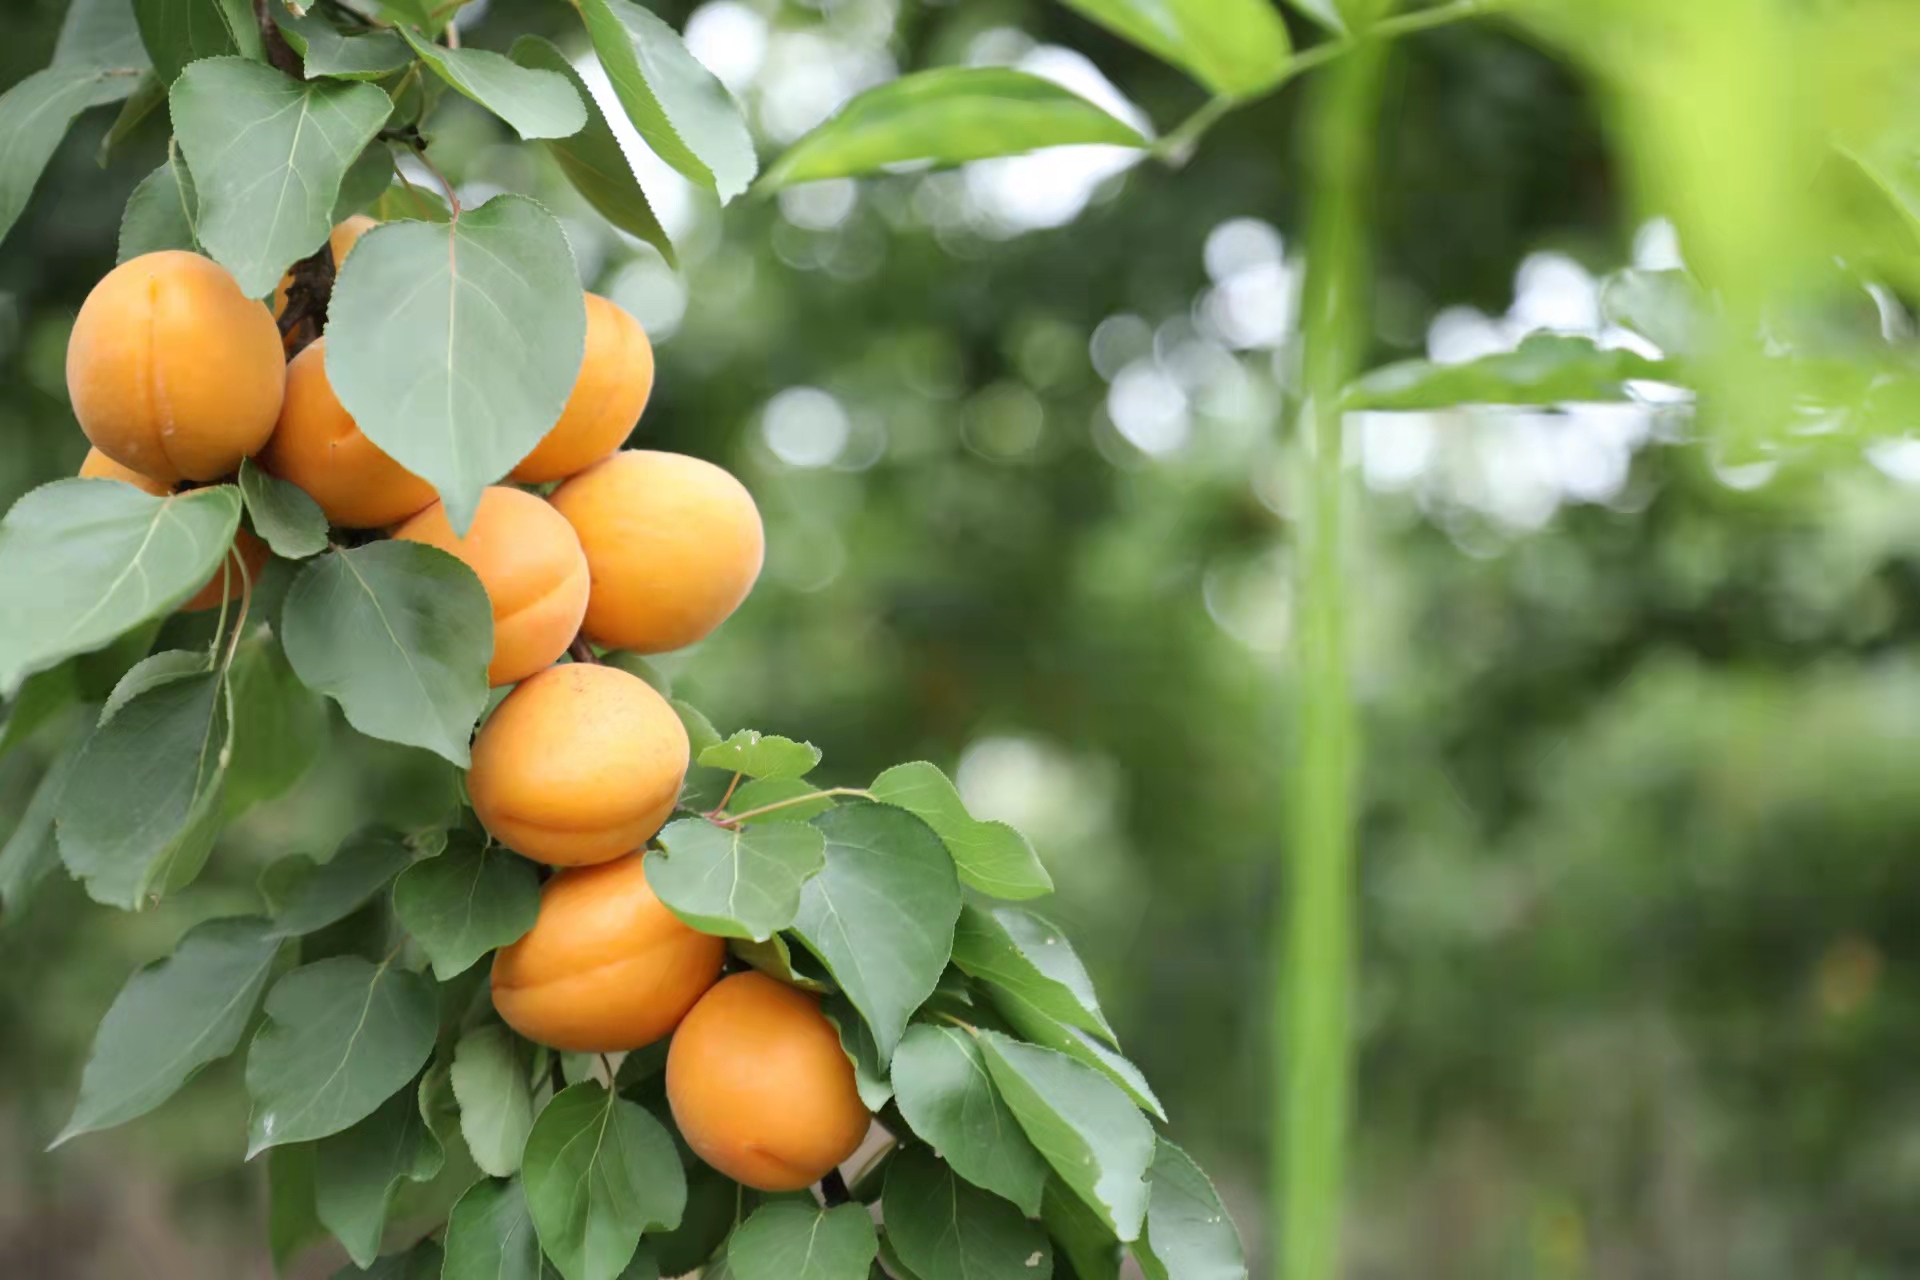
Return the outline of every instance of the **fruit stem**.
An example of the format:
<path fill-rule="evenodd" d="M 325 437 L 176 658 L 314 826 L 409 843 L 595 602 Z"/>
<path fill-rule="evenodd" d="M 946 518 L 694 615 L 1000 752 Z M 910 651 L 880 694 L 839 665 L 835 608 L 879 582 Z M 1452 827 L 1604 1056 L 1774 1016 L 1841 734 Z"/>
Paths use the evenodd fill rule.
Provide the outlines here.
<path fill-rule="evenodd" d="M 873 793 L 864 789 L 843 787 L 816 791 L 774 802 L 732 815 L 716 812 L 707 815 L 710 821 L 724 827 L 734 827 L 750 819 L 769 813 L 807 803 L 823 798 L 854 797 L 870 800 L 876 799 Z"/>
<path fill-rule="evenodd" d="M 590 644 L 583 635 L 577 635 L 567 649 L 568 656 L 576 663 L 593 664 L 599 664 L 599 658 L 594 652 Z"/>

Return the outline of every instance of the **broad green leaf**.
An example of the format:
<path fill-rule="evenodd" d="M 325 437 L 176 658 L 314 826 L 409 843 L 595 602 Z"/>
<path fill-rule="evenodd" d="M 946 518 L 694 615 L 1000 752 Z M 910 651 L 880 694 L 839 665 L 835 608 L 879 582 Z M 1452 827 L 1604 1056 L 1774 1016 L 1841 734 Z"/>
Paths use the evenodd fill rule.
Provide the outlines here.
<path fill-rule="evenodd" d="M 991 986 L 987 993 L 993 1007 L 1021 1037 L 1043 1047 L 1064 1053 L 1102 1072 L 1125 1092 L 1146 1112 L 1164 1121 L 1167 1117 L 1144 1075 L 1132 1062 L 1083 1029 L 1059 1022 L 1009 990 Z"/>
<path fill-rule="evenodd" d="M 403 1181 L 423 1182 L 437 1175 L 445 1162 L 445 1151 L 427 1128 L 413 1090 L 398 1091 L 370 1115 L 344 1131 L 319 1140 L 315 1152 L 316 1215 L 361 1267 L 370 1266 L 377 1256 L 395 1191 Z"/>
<path fill-rule="evenodd" d="M 152 64 L 143 44 L 131 0 L 71 0 L 65 13 L 52 60 L 54 65 L 144 70 Z"/>
<path fill-rule="evenodd" d="M 1049 1180 L 1043 1199 L 1042 1222 L 1059 1251 L 1070 1263 L 1077 1280 L 1121 1280 L 1122 1246 L 1106 1223 L 1073 1191 L 1056 1177 Z"/>
<path fill-rule="evenodd" d="M 194 224 L 196 197 L 192 177 L 184 161 L 176 153 L 143 180 L 131 192 L 120 223 L 117 260 L 120 264 L 147 253 L 166 250 L 195 250 L 197 246 Z"/>
<path fill-rule="evenodd" d="M 1005 823 L 978 821 L 968 813 L 955 787 L 936 766 L 922 761 L 889 768 L 876 779 L 870 788 L 876 799 L 912 812 L 936 831 L 954 859 L 962 881 L 981 892 L 1004 899 L 1027 899 L 1051 893 L 1053 884 L 1027 837 Z"/>
<path fill-rule="evenodd" d="M 1100 1073 L 1067 1056 L 987 1031 L 977 1034 L 993 1081 L 1031 1142 L 1065 1184 L 1083 1199 L 1122 1242 L 1137 1238 L 1148 1202 L 1145 1176 L 1153 1158 L 1155 1137 L 1151 1125 L 1121 1090 Z"/>
<path fill-rule="evenodd" d="M 40 778 L 31 797 L 4 845 L 0 845 L 0 925 L 22 913 L 34 892 L 59 862 L 54 822 L 68 778 L 86 744 L 92 726 L 85 726 L 55 755 Z"/>
<path fill-rule="evenodd" d="M 26 741 L 51 718 L 81 698 L 78 663 L 68 662 L 39 673 L 25 681 L 6 709 L 6 715 L 0 722 L 0 758 Z"/>
<path fill-rule="evenodd" d="M 548 142 L 547 148 L 576 191 L 611 224 L 656 247 L 670 266 L 677 264 L 675 252 L 610 125 L 576 70 L 556 46 L 538 36 L 521 36 L 510 50 L 513 60 L 523 66 L 553 72 L 565 76 L 587 112 L 586 126 L 567 138 Z"/>
<path fill-rule="evenodd" d="M 720 736 L 706 716 L 687 702 L 673 698 L 670 703 L 688 732 L 692 758 L 697 761 L 699 755 L 705 750 L 721 741 Z"/>
<path fill-rule="evenodd" d="M 992 1081 L 982 1048 L 970 1033 L 957 1027 L 919 1024 L 910 1028 L 898 1047 L 893 1060 L 894 1087 L 902 1116 L 919 1135 L 966 1180 L 1011 1202 L 1031 1217 L 1039 1212 L 1048 1169 Z"/>
<path fill-rule="evenodd" d="M 45 484 L 21 497 L 0 523 L 0 696 L 11 696 L 24 677 L 72 655 L 92 651 L 147 620 L 168 613 L 193 594 L 219 570 L 240 518 L 240 493 L 231 485 L 213 486 L 160 498 L 112 480 L 72 479 Z"/>
<path fill-rule="evenodd" d="M 337 956 L 293 970 L 276 983 L 265 1001 L 268 1018 L 253 1038 L 246 1067 L 246 1084 L 253 1101 L 248 1157 L 276 1145 L 325 1137 L 355 1125 L 410 1082 L 432 1050 L 438 1027 L 437 1005 L 431 984 L 419 975 L 355 956 Z"/>
<path fill-rule="evenodd" d="M 1054 81 L 1006 67 L 951 67 L 911 73 L 855 96 L 840 112 L 790 147 L 769 169 L 760 185 L 766 191 L 822 179 L 866 175 L 900 163 L 925 162 L 946 166 L 1067 144 L 1105 144 L 1142 147 L 1147 143 L 1137 130 Z"/>
<path fill-rule="evenodd" d="M 652 1236 L 648 1241 L 661 1275 L 680 1276 L 698 1269 L 712 1258 L 731 1232 L 757 1204 L 757 1193 L 744 1187 L 695 1158 L 687 1167 L 688 1200 L 680 1225 L 668 1234 Z"/>
<path fill-rule="evenodd" d="M 1709 322 L 1705 300 L 1699 286 L 1685 272 L 1676 270 L 1650 271 L 1624 270 L 1609 277 L 1601 291 L 1601 308 L 1609 321 L 1644 336 L 1668 356 L 1685 357 L 1700 354 Z"/>
<path fill-rule="evenodd" d="M 1066 0 L 1067 4 L 1094 21 L 1188 73 L 1211 92 L 1229 98 L 1248 98 L 1276 85 L 1287 73 L 1291 44 L 1284 22 L 1270 0 Z"/>
<path fill-rule="evenodd" d="M 772 823 L 805 823 L 835 807 L 835 798 L 824 794 L 802 779 L 778 778 L 746 781 L 736 788 L 728 807 L 735 813 L 747 816 L 742 819 L 747 825 L 762 825 Z M 763 813 L 751 812 L 777 803 L 782 806 Z M 789 803 L 808 796 L 817 797 L 803 802 Z"/>
<path fill-rule="evenodd" d="M 579 95 L 565 76 L 521 66 L 501 54 L 481 49 L 452 49 L 427 42 L 403 26 L 399 31 L 415 54 L 450 86 L 506 122 L 524 139 L 564 138 L 580 131 L 587 123 L 587 113 Z"/>
<path fill-rule="evenodd" d="M 84 110 L 119 100 L 131 94 L 139 81 L 139 71 L 57 64 L 27 76 L 0 96 L 0 239 L 4 238 L 26 205 L 41 174 L 75 118 Z"/>
<path fill-rule="evenodd" d="M 533 863 L 505 848 L 464 831 L 451 834 L 445 853 L 410 867 L 395 886 L 394 905 L 400 921 L 427 954 L 440 981 L 447 980 L 467 970 L 488 952 L 518 940 L 533 926 L 539 911 L 539 875 Z"/>
<path fill-rule="evenodd" d="M 1211 1181 L 1183 1150 L 1161 1137 L 1149 1174 L 1149 1198 L 1145 1229 L 1133 1252 L 1147 1280 L 1245 1280 L 1248 1273 L 1241 1240 Z"/>
<path fill-rule="evenodd" d="M 302 82 L 245 58 L 221 57 L 194 62 L 174 81 L 169 97 L 175 133 L 194 176 L 198 202 L 197 235 L 209 254 L 232 273 L 244 293 L 258 298 L 271 292 L 289 265 L 312 253 L 327 241 L 343 176 L 386 121 L 392 105 L 384 92 L 371 85 L 326 80 Z"/>
<path fill-rule="evenodd" d="M 961 1179 L 953 1168 L 917 1145 L 901 1151 L 888 1170 L 882 1202 L 889 1242 L 919 1280 L 975 1280 L 979 1277 L 1031 1277 L 1035 1280 L 1049 1280 L 1053 1269 L 1052 1248 L 1043 1230 L 1012 1204 Z M 1029 1214 L 1038 1212 L 1039 1190 L 1036 1186 Z"/>
<path fill-rule="evenodd" d="M 130 910 L 193 879 L 210 851 L 222 816 L 220 790 L 232 752 L 232 688 L 219 672 L 206 669 L 206 654 L 169 651 L 144 660 L 124 676 L 103 710 L 101 720 L 64 786 L 55 822 L 63 861 L 96 901 Z"/>
<path fill-rule="evenodd" d="M 167 95 L 166 85 L 153 71 L 149 70 L 141 75 L 131 93 L 127 95 L 113 122 L 99 143 L 95 154 L 96 162 L 103 167 L 110 162 L 117 148 L 137 131 L 142 124 L 166 103 Z"/>
<path fill-rule="evenodd" d="M 444 1268 L 440 1280 L 558 1280 L 559 1274 L 544 1258 L 521 1184 L 516 1180 L 483 1180 L 469 1188 L 454 1207 L 447 1225 Z"/>
<path fill-rule="evenodd" d="M 431 1239 L 426 1239 L 402 1253 L 383 1256 L 365 1269 L 350 1265 L 334 1273 L 332 1280 L 439 1280 L 443 1276 L 444 1258 L 441 1246 Z"/>
<path fill-rule="evenodd" d="M 737 104 L 717 78 L 693 57 L 678 34 L 655 14 L 630 0 L 584 0 L 577 6 L 584 19 L 592 44 L 627 115 L 645 142 L 660 158 L 695 183 L 717 192 L 723 204 L 746 190 L 758 167 L 752 141 Z"/>
<path fill-rule="evenodd" d="M 210 920 L 184 934 L 171 956 L 132 975 L 99 1025 L 73 1114 L 52 1145 L 57 1146 L 81 1134 L 113 1127 L 148 1113 L 168 1099 L 202 1067 L 231 1053 L 237 1046 L 259 1000 L 280 945 L 263 918 L 243 917 Z"/>
<path fill-rule="evenodd" d="M 327 548 L 327 519 L 313 499 L 295 485 L 266 473 L 249 458 L 242 462 L 239 474 L 239 485 L 255 530 L 268 544 L 275 554 L 290 559 L 304 559 L 318 554 Z"/>
<path fill-rule="evenodd" d="M 755 730 L 741 730 L 722 741 L 701 750 L 696 758 L 698 764 L 741 774 L 751 778 L 768 780 L 801 778 L 819 764 L 822 753 L 810 743 L 800 743 L 784 737 L 763 734 Z"/>
<path fill-rule="evenodd" d="M 325 702 L 297 679 L 277 637 L 263 630 L 242 643 L 233 666 L 234 704 L 234 750 L 223 793 L 227 814 L 236 814 L 253 804 L 276 798 L 288 791 L 317 759 L 329 736 L 331 721 Z"/>
<path fill-rule="evenodd" d="M 764 943 L 735 938 L 729 941 L 729 949 L 733 955 L 756 969 L 791 985 L 819 993 L 829 993 L 836 990 L 828 976 L 806 971 L 804 965 L 798 966 L 784 934 L 776 934 Z"/>
<path fill-rule="evenodd" d="M 1309 17 L 1334 34 L 1343 35 L 1348 31 L 1348 23 L 1344 13 L 1342 0 L 1288 0 L 1292 8 Z"/>
<path fill-rule="evenodd" d="M 369 215 L 382 222 L 409 220 L 449 223 L 451 219 L 451 212 L 440 194 L 409 184 L 404 178 L 391 184 L 365 210 Z"/>
<path fill-rule="evenodd" d="M 273 1148 L 269 1153 L 267 1174 L 269 1187 L 268 1240 L 276 1276 L 286 1274 L 289 1262 L 305 1248 L 325 1237 L 326 1229 L 319 1221 L 315 1205 L 314 1144 Z"/>
<path fill-rule="evenodd" d="M 1014 907 L 987 908 L 969 903 L 961 913 L 954 937 L 953 962 L 974 979 L 1011 992 L 1055 1020 L 1096 1033 L 1112 1044 L 1117 1040 L 1101 1009 L 1091 981 L 1069 942 L 1057 928 L 1039 917 Z"/>
<path fill-rule="evenodd" d="M 1347 390 L 1343 407 L 1350 410 L 1427 410 L 1467 404 L 1530 405 L 1627 399 L 1626 383 L 1631 380 L 1673 380 L 1676 374 L 1671 362 L 1651 360 L 1627 350 L 1602 348 L 1589 338 L 1543 333 L 1529 335 L 1514 352 L 1490 355 L 1458 365 L 1438 365 L 1420 359 L 1388 365 L 1367 373 Z"/>
<path fill-rule="evenodd" d="M 138 28 L 159 78 L 170 86 L 190 62 L 238 54 L 257 61 L 261 55 L 261 41 L 248 0 L 131 0 Z"/>
<path fill-rule="evenodd" d="M 620 1098 L 597 1083 L 581 1083 L 562 1091 L 542 1110 L 527 1141 L 522 1173 L 528 1203 L 543 1249 L 566 1280 L 617 1280 L 634 1255 L 643 1231 L 674 1229 L 684 1212 L 687 1185 L 670 1133 L 639 1104 Z"/>
<path fill-rule="evenodd" d="M 836 1028 L 842 1047 L 855 1069 L 857 1090 L 868 1111 L 878 1112 L 893 1096 L 894 1090 L 889 1077 L 888 1063 L 881 1056 L 871 1030 L 844 995 L 833 994 L 822 1002 L 822 1012 Z"/>
<path fill-rule="evenodd" d="M 461 1131 L 476 1165 L 493 1177 L 509 1177 L 518 1172 L 534 1117 L 530 1045 L 503 1026 L 489 1023 L 463 1034 L 456 1048 L 451 1075 L 452 1089 L 459 1103 Z"/>
<path fill-rule="evenodd" d="M 361 153 L 349 168 L 341 183 L 339 195 L 335 202 L 331 217 L 336 225 L 374 205 L 393 184 L 394 176 L 392 153 L 385 144 L 377 142 Z M 448 216 L 443 206 L 440 211 L 441 221 Z"/>
<path fill-rule="evenodd" d="M 884 805 L 861 803 L 836 808 L 814 822 L 827 839 L 827 866 L 805 884 L 794 930 L 821 959 L 872 1029 L 882 1058 L 889 1059 L 912 1013 L 932 992 L 949 959 L 960 902 L 959 885 L 951 859 L 931 829 L 908 813 Z"/>
<path fill-rule="evenodd" d="M 381 891 L 412 859 L 411 851 L 395 836 L 379 833 L 367 833 L 348 838 L 331 857 L 300 880 L 275 918 L 275 928 L 281 937 L 309 934 L 345 918 Z"/>
<path fill-rule="evenodd" d="M 765 1203 L 728 1240 L 726 1264 L 734 1280 L 865 1280 L 879 1248 L 876 1233 L 864 1205 L 850 1203 L 826 1210 L 800 1199 L 780 1199 Z"/>
<path fill-rule="evenodd" d="M 307 564 L 289 590 L 282 611 L 283 644 L 295 671 L 309 687 L 338 701 L 352 726 L 369 736 L 428 749 L 463 768 L 469 763 L 469 739 L 489 696 L 486 670 L 491 654 L 491 608 L 477 576 L 456 557 L 418 542 L 391 540 L 329 553 Z M 358 248 L 348 263 L 361 260 Z"/>
<path fill-rule="evenodd" d="M 330 303 L 326 370 L 339 399 L 371 441 L 439 490 L 456 531 L 465 531 L 484 487 L 498 480 L 536 445 L 558 419 L 583 361 L 586 307 L 565 234 L 551 214 L 525 197 L 502 194 L 444 226 L 411 222 L 376 226 L 359 241 L 339 277 Z"/>
<path fill-rule="evenodd" d="M 820 831 L 807 825 L 781 824 L 723 828 L 700 817 L 672 822 L 657 836 L 662 847 L 645 854 L 648 886 L 681 920 L 704 933 L 764 941 L 795 921 L 803 885 L 825 864 L 825 841 Z"/>
<path fill-rule="evenodd" d="M 389 30 L 348 36 L 313 11 L 297 15 L 277 5 L 274 19 L 292 48 L 302 57 L 302 71 L 307 80 L 322 77 L 353 80 L 376 80 L 407 67 L 414 59 L 406 42 Z"/>

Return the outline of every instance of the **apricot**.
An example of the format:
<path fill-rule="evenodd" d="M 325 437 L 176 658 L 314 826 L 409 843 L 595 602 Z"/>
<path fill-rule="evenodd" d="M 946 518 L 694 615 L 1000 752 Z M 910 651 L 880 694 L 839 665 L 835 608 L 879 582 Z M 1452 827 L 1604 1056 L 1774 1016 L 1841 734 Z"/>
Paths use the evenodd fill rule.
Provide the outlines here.
<path fill-rule="evenodd" d="M 744 486 L 728 472 L 703 460 L 667 452 L 622 451 L 579 474 L 555 490 L 550 501 L 574 527 L 587 557 L 592 586 L 583 632 L 600 645 L 645 654 L 672 651 L 700 640 L 731 615 L 751 590 L 764 559 L 764 533 L 757 508 Z"/>
<path fill-rule="evenodd" d="M 329 234 L 329 244 L 336 272 L 342 266 L 353 247 L 365 232 L 380 224 L 377 219 L 364 214 L 351 216 L 335 226 Z M 292 277 L 290 273 L 281 279 L 275 290 L 272 314 L 277 321 L 285 312 Z"/>
<path fill-rule="evenodd" d="M 556 865 L 597 864 L 641 848 L 671 814 L 688 768 L 690 747 L 683 724 L 668 702 L 641 678 L 607 665 L 571 663 L 551 667 L 522 681 L 495 709 L 474 741 L 467 783 L 471 804 L 487 830 L 502 843 L 529 858 Z"/>
<path fill-rule="evenodd" d="M 181 605 L 183 611 L 198 611 L 218 607 L 224 600 L 238 597 L 243 589 L 242 564 L 254 583 L 258 582 L 271 553 L 256 535 L 243 528 L 238 530 L 230 557 L 231 565 L 218 570 L 200 590 Z M 117 463 L 93 447 L 86 456 L 77 474 L 82 478 L 118 480 L 155 496 L 166 496 L 172 491 L 166 484 Z"/>
<path fill-rule="evenodd" d="M 154 496 L 167 496 L 171 491 L 171 487 L 165 483 L 120 464 L 101 452 L 96 446 L 89 449 L 77 474 L 80 478 L 111 479 L 121 481 Z"/>
<path fill-rule="evenodd" d="M 331 523 L 348 528 L 377 528 L 398 522 L 424 509 L 437 499 L 432 485 L 410 472 L 365 437 L 332 390 L 324 368 L 325 338 L 315 340 L 287 365 L 285 402 L 277 426 L 258 461 L 265 470 L 300 487 L 316 501 Z"/>
<path fill-rule="evenodd" d="M 476 572 L 492 603 L 495 647 L 487 675 L 493 687 L 514 683 L 552 664 L 564 653 L 578 632 L 587 606 L 589 585 L 586 558 L 570 525 L 542 499 L 523 490 L 498 486 L 485 489 L 466 537 L 455 536 L 442 503 L 436 502 L 398 527 L 394 537 L 427 543 L 457 556 Z"/>
<path fill-rule="evenodd" d="M 266 442 L 281 408 L 285 382 L 284 354 L 273 318 L 262 304 L 243 295 L 230 273 L 209 260 L 185 251 L 161 251 L 139 256 L 109 272 L 91 291 L 78 314 L 67 346 L 66 375 L 73 411 L 90 442 L 113 460 L 169 486 L 183 479 L 212 480 L 228 474 Z"/>
<path fill-rule="evenodd" d="M 587 328 L 584 358 L 578 378 L 558 422 L 529 454 L 509 473 L 512 479 L 525 483 L 539 483 L 566 478 L 604 459 L 620 447 L 637 422 L 649 398 L 655 376 L 652 346 L 638 321 L 616 303 L 590 293 L 586 297 Z"/>
<path fill-rule="evenodd" d="M 811 1185 L 854 1153 L 869 1129 L 870 1115 L 859 1096 L 853 1068 L 833 1025 L 820 1011 L 817 997 L 754 971 L 730 976 L 711 988 L 682 1020 L 667 1054 L 666 1090 L 675 1121 L 688 1144 L 707 1163 L 738 1182 L 768 1192 L 796 1191 Z"/>
<path fill-rule="evenodd" d="M 659 901 L 646 882 L 643 855 L 636 854 L 600 864 L 560 872 L 542 886 L 540 911 L 532 931 L 496 954 L 491 976 L 493 1004 L 508 1025 L 535 1042 L 574 1052 L 609 1052 L 640 1048 L 667 1036 L 717 978 L 725 956 L 725 940 L 692 930 Z"/>

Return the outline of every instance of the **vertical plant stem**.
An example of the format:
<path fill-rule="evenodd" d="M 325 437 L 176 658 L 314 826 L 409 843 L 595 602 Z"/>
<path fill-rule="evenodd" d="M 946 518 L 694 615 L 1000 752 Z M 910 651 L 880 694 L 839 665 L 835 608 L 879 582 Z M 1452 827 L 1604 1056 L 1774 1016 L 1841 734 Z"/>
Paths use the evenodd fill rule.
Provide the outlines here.
<path fill-rule="evenodd" d="M 1309 460 L 1300 521 L 1294 616 L 1299 743 L 1289 780 L 1290 864 L 1279 912 L 1275 1062 L 1280 1063 L 1272 1185 L 1284 1280 L 1334 1280 L 1338 1270 L 1351 1068 L 1350 1019 L 1354 964 L 1353 798 L 1357 732 L 1347 665 L 1349 591 L 1344 569 L 1341 391 L 1359 369 L 1368 330 L 1370 196 L 1384 40 L 1362 36 L 1352 54 L 1331 65 L 1314 101 L 1308 143 L 1312 198 L 1307 235 L 1301 401 L 1294 442 Z"/>

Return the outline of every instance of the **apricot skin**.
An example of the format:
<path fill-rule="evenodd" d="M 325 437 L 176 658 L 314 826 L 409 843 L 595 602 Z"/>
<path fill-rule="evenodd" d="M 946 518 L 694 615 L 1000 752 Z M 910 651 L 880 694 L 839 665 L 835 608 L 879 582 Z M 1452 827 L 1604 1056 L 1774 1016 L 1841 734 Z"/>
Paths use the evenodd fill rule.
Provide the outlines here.
<path fill-rule="evenodd" d="M 267 441 L 280 410 L 285 382 L 284 354 L 276 326 L 266 307 L 242 294 L 230 274 L 211 261 L 184 251 L 162 251 L 139 256 L 113 270 L 94 287 L 79 312 L 68 344 L 66 370 L 73 411 L 91 442 L 114 461 L 170 486 L 183 479 L 214 480 L 229 473 Z"/>
<path fill-rule="evenodd" d="M 851 1156 L 869 1130 L 870 1115 L 859 1097 L 854 1072 L 834 1027 L 819 1010 L 817 997 L 755 972 L 732 975 L 714 986 L 682 1021 L 670 1046 L 666 1071 L 667 1096 L 681 1134 L 702 1160 L 740 1183 L 768 1192 L 803 1190 Z"/>
<path fill-rule="evenodd" d="M 202 588 L 180 606 L 182 611 L 191 612 L 219 607 L 223 600 L 238 597 L 243 591 L 242 564 L 253 582 L 257 584 L 270 556 L 270 551 L 256 535 L 243 528 L 237 531 L 231 557 L 232 567 L 217 570 Z M 118 480 L 154 496 L 166 496 L 172 491 L 166 484 L 117 463 L 93 447 L 86 456 L 77 474 L 82 478 Z"/>
<path fill-rule="evenodd" d="M 606 458 L 620 447 L 637 422 L 649 398 L 654 378 L 654 360 L 650 341 L 637 320 L 612 301 L 589 293 L 586 297 L 587 331 L 583 365 L 560 419 L 536 447 L 510 472 L 511 479 L 524 483 L 540 483 L 567 478 Z"/>
<path fill-rule="evenodd" d="M 583 631 L 601 646 L 648 654 L 680 649 L 705 637 L 741 604 L 757 579 L 764 557 L 764 532 L 754 500 L 736 478 L 717 466 L 683 454 L 624 450 L 559 486 L 550 500 L 578 533 L 589 564 L 592 588 Z"/>
<path fill-rule="evenodd" d="M 366 438 L 333 392 L 324 368 L 325 338 L 310 343 L 286 368 L 286 399 L 275 430 L 258 462 L 274 476 L 290 481 L 311 495 L 332 523 L 347 528 L 377 528 L 396 523 L 424 509 L 437 499 L 432 486 L 406 469 Z"/>
<path fill-rule="evenodd" d="M 472 807 L 487 829 L 503 844 L 536 861 L 566 866 L 600 863 L 641 848 L 671 815 L 688 767 L 690 746 L 684 727 L 670 704 L 642 680 L 616 668 L 586 663 L 553 666 L 526 679 L 497 706 L 475 739 L 467 782 Z"/>
<path fill-rule="evenodd" d="M 641 854 L 562 872 L 543 885 L 539 917 L 532 931 L 496 954 L 491 974 L 494 1006 L 509 1025 L 529 1039 L 570 1052 L 610 1052 L 640 1048 L 667 1036 L 718 976 L 725 954 L 725 940 L 692 930 L 659 902 L 646 882 Z"/>
<path fill-rule="evenodd" d="M 329 235 L 329 244 L 336 272 L 344 264 L 348 255 L 361 237 L 379 223 L 370 216 L 362 214 L 352 216 L 333 227 Z M 290 273 L 281 279 L 275 290 L 272 314 L 277 321 L 285 312 L 292 277 Z"/>
<path fill-rule="evenodd" d="M 397 528 L 394 537 L 427 543 L 457 556 L 476 572 L 488 594 L 494 614 L 494 650 L 487 674 L 493 687 L 514 683 L 552 664 L 565 652 L 578 631 L 587 606 L 589 584 L 586 558 L 570 525 L 540 498 L 519 489 L 495 486 L 485 490 L 466 537 L 456 538 L 442 504 L 437 502 Z"/>
<path fill-rule="evenodd" d="M 80 478 L 111 479 L 123 482 L 154 496 L 167 496 L 171 491 L 171 487 L 165 483 L 120 464 L 101 452 L 97 447 L 92 447 L 88 452 L 77 473 Z"/>

